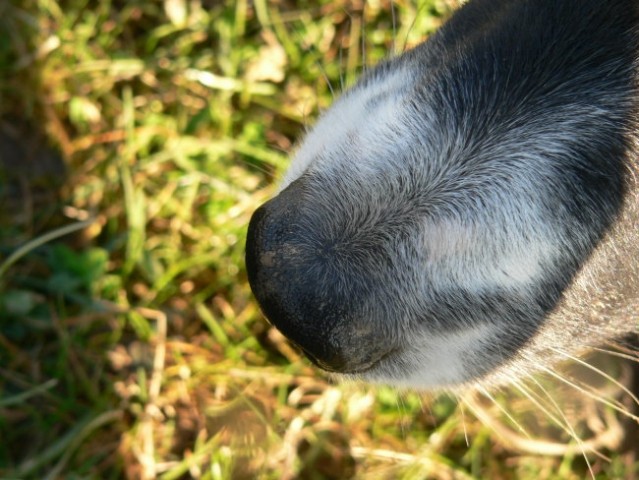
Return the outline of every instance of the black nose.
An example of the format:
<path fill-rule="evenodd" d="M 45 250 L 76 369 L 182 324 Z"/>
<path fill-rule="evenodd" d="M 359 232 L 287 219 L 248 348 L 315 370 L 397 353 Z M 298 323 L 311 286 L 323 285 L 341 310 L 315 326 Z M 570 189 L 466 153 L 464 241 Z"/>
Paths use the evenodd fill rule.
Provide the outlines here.
<path fill-rule="evenodd" d="M 246 251 L 246 263 L 250 285 L 265 315 L 280 331 L 305 352 L 312 361 L 325 370 L 344 372 L 353 372 L 367 369 L 392 349 L 370 310 L 370 303 L 365 292 L 371 290 L 370 286 L 362 284 L 363 275 L 353 275 L 353 269 L 348 266 L 348 253 L 339 248 L 334 234 L 335 220 L 330 209 L 322 208 L 306 177 L 302 177 L 294 182 L 273 199 L 262 206 L 255 212 L 249 224 Z"/>

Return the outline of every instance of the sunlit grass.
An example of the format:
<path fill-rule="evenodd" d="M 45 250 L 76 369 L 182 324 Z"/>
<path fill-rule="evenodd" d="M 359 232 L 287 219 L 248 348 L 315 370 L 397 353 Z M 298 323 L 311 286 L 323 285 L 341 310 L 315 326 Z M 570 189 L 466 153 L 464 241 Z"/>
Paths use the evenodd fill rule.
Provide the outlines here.
<path fill-rule="evenodd" d="M 272 195 L 296 141 L 322 109 L 369 64 L 419 42 L 444 19 L 454 3 L 434 0 L 390 6 L 389 2 L 265 2 L 77 0 L 18 0 L 0 4 L 0 108 L 3 134 L 22 139 L 30 158 L 2 155 L 0 195 L 0 477 L 35 478 L 343 478 L 551 478 L 582 478 L 580 459 L 517 457 L 491 442 L 491 432 L 447 397 L 429 399 L 416 394 L 354 385 L 335 386 L 305 362 L 261 316 L 248 289 L 243 262 L 245 228 L 254 209 Z M 64 162 L 45 161 L 48 144 Z M 620 471 L 615 459 L 601 467 Z"/>

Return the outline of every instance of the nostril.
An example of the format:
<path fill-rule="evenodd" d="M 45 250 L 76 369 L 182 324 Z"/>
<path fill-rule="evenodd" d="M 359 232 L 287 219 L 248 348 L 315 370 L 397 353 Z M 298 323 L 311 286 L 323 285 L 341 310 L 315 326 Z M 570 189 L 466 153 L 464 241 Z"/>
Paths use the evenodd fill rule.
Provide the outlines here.
<path fill-rule="evenodd" d="M 311 351 L 301 346 L 297 345 L 309 360 L 321 369 L 331 372 L 342 373 L 347 373 L 349 369 L 349 363 L 346 358 L 339 355 L 334 355 L 329 358 L 319 358 Z"/>
<path fill-rule="evenodd" d="M 372 345 L 364 345 L 362 349 L 341 349 L 342 354 L 336 354 L 329 358 L 318 358 L 310 351 L 298 345 L 297 345 L 307 357 L 318 367 L 329 372 L 348 374 L 347 373 L 355 374 L 363 372 L 373 367 L 386 358 L 396 354 L 398 350 L 385 344 L 381 347 L 376 343 Z"/>
<path fill-rule="evenodd" d="M 247 234 L 246 257 L 246 264 L 251 286 L 255 290 L 255 286 L 259 290 L 266 286 L 263 282 L 270 279 L 271 272 L 268 278 L 262 274 L 265 268 L 274 271 L 280 269 L 285 270 L 288 262 L 293 259 L 289 256 L 300 243 L 301 239 L 299 225 L 303 217 L 302 208 L 302 200 L 304 188 L 304 181 L 300 179 L 294 182 L 277 196 L 264 204 L 255 211 L 250 221 Z"/>

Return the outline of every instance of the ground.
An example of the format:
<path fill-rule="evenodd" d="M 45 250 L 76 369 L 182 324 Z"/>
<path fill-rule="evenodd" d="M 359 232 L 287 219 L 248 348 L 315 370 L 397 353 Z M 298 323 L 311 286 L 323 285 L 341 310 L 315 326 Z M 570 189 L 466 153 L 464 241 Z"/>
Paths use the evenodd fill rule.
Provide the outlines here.
<path fill-rule="evenodd" d="M 320 111 L 369 64 L 424 40 L 456 6 L 454 2 L 426 0 L 420 2 L 342 1 L 86 0 L 11 0 L 0 3 L 0 346 L 0 478 L 204 478 L 318 478 L 447 478 L 583 479 L 589 468 L 578 448 L 540 455 L 549 438 L 579 445 L 544 413 L 521 395 L 495 394 L 502 407 L 475 402 L 360 385 L 336 385 L 310 365 L 262 317 L 248 289 L 243 261 L 245 229 L 253 209 L 272 195 L 296 142 Z M 613 406 L 598 406 L 584 416 L 581 403 L 572 403 L 557 422 L 612 433 L 619 424 Z M 604 457 L 588 455 L 596 478 L 634 478 L 633 456 L 611 452 L 602 446 Z M 497 426 L 476 420 L 471 407 L 497 420 Z M 499 425 L 514 433 L 514 440 L 499 439 Z M 532 448 L 523 449 L 522 438 L 541 439 Z"/>

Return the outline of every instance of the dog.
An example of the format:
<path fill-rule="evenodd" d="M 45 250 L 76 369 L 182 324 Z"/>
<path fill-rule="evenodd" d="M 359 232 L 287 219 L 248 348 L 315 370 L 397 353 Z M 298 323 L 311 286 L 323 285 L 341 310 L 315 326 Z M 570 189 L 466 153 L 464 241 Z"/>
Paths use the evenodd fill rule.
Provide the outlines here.
<path fill-rule="evenodd" d="M 639 2 L 628 0 L 470 0 L 422 44 L 367 71 L 319 120 L 299 146 L 277 195 L 254 212 L 247 233 L 246 264 L 250 285 L 265 316 L 317 366 L 342 378 L 420 389 L 463 389 L 473 385 L 496 386 L 552 366 L 602 343 L 639 333 L 639 245 L 638 128 Z"/>

